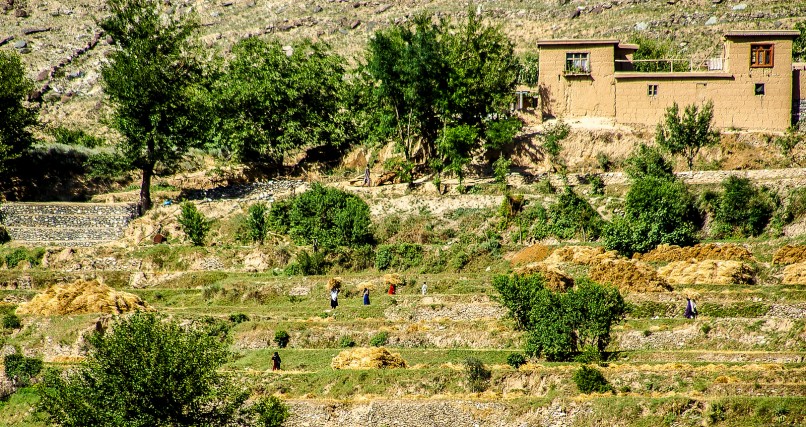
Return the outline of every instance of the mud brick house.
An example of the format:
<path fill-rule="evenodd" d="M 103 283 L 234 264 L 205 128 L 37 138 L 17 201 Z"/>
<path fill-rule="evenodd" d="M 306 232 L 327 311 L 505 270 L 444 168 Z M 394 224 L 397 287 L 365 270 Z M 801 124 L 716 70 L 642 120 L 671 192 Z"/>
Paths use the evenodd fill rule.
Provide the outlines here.
<path fill-rule="evenodd" d="M 806 112 L 806 86 L 801 76 L 806 77 L 806 64 L 792 64 L 792 40 L 800 34 L 796 31 L 732 31 L 725 34 L 722 56 L 699 61 L 687 60 L 668 60 L 654 61 L 661 70 L 652 72 L 635 71 L 640 61 L 633 61 L 633 55 L 639 46 L 614 40 L 588 39 L 545 40 L 538 42 L 539 56 L 538 98 L 543 116 L 567 118 L 590 116 L 612 118 L 618 123 L 654 126 L 661 120 L 665 109 L 675 102 L 681 106 L 712 101 L 714 105 L 714 122 L 717 127 L 772 131 L 783 131 L 799 119 L 801 110 Z"/>

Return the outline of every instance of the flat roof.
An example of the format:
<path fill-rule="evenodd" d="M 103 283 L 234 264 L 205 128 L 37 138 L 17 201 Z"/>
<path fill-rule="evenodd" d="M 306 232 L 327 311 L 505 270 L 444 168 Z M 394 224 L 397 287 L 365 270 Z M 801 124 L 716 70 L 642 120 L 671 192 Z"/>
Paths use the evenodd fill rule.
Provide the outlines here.
<path fill-rule="evenodd" d="M 539 40 L 537 43 L 538 46 L 567 45 L 604 45 L 609 44 L 616 45 L 620 43 L 620 41 L 615 39 L 551 39 L 549 40 Z"/>
<path fill-rule="evenodd" d="M 725 37 L 794 37 L 800 36 L 800 32 L 795 30 L 738 30 L 736 31 L 730 31 L 725 33 Z"/>
<path fill-rule="evenodd" d="M 653 80 L 676 79 L 730 79 L 734 78 L 733 74 L 721 72 L 615 72 L 614 75 L 616 79 L 640 79 Z"/>

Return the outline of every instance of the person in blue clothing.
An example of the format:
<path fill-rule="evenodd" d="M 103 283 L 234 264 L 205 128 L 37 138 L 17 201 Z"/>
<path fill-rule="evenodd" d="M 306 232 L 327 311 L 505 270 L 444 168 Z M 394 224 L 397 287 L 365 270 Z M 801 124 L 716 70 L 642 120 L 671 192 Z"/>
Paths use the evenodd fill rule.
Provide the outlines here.
<path fill-rule="evenodd" d="M 363 291 L 363 304 L 366 305 L 370 305 L 369 290 L 369 289 L 365 287 Z"/>

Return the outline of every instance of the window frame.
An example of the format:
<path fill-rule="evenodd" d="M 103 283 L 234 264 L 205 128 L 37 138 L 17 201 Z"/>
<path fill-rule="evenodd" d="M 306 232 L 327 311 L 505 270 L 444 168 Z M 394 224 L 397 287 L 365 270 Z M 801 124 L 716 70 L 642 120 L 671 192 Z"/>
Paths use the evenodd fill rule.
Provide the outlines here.
<path fill-rule="evenodd" d="M 755 83 L 754 86 L 754 96 L 765 96 L 766 92 L 765 83 Z M 759 88 L 761 89 L 760 94 L 759 92 Z"/>
<path fill-rule="evenodd" d="M 658 95 L 658 84 L 648 84 L 647 87 L 647 96 L 652 97 L 657 97 Z"/>
<path fill-rule="evenodd" d="M 774 43 L 754 43 L 750 45 L 750 68 L 774 68 Z M 768 61 L 763 63 L 758 62 L 764 56 L 760 54 L 766 51 Z"/>
<path fill-rule="evenodd" d="M 564 75 L 572 75 L 585 76 L 591 74 L 591 70 L 590 51 L 569 51 L 565 53 L 565 62 L 563 71 Z M 576 62 L 584 60 L 584 65 L 577 68 L 568 67 L 570 63 L 574 67 Z M 575 58 L 576 54 L 580 57 Z M 574 71 L 579 70 L 581 71 Z"/>

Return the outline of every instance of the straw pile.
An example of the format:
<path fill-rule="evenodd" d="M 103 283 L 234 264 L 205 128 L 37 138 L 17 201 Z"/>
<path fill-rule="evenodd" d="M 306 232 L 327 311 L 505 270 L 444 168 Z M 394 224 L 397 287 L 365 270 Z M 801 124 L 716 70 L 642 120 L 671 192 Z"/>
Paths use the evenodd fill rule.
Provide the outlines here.
<path fill-rule="evenodd" d="M 651 251 L 642 255 L 636 253 L 636 258 L 649 262 L 659 261 L 663 262 L 686 261 L 691 259 L 704 260 L 753 261 L 753 256 L 749 249 L 741 245 L 733 244 L 719 244 L 710 243 L 706 244 L 698 244 L 694 246 L 686 247 L 664 244 L 660 245 Z"/>
<path fill-rule="evenodd" d="M 368 289 L 372 291 L 376 290 L 377 284 L 373 281 L 366 281 L 364 282 L 360 282 L 355 285 L 355 289 L 360 292 L 363 292 L 364 289 Z"/>
<path fill-rule="evenodd" d="M 523 275 L 529 275 L 539 273 L 545 278 L 547 288 L 554 291 L 564 292 L 574 286 L 574 280 L 564 272 L 554 265 L 548 265 L 544 263 L 539 263 L 535 262 L 515 269 L 515 273 Z"/>
<path fill-rule="evenodd" d="M 17 314 L 49 315 L 67 315 L 89 313 L 99 313 L 120 314 L 137 310 L 152 310 L 140 297 L 129 293 L 117 291 L 95 280 L 90 281 L 78 280 L 72 283 L 64 285 L 55 285 L 34 297 L 31 301 L 23 304 L 16 310 Z"/>
<path fill-rule="evenodd" d="M 388 350 L 382 347 L 373 347 L 369 348 L 360 348 L 348 349 L 341 352 L 332 360 L 331 367 L 335 369 L 370 369 L 393 368 L 406 368 L 406 363 L 402 357 L 398 354 L 389 352 Z"/>
<path fill-rule="evenodd" d="M 521 250 L 510 260 L 513 265 L 521 264 L 525 264 L 542 261 L 550 255 L 553 249 L 548 246 L 540 244 L 536 244 Z"/>
<path fill-rule="evenodd" d="M 783 275 L 782 283 L 787 284 L 806 284 L 806 262 L 801 262 L 788 265 L 784 268 Z"/>
<path fill-rule="evenodd" d="M 589 275 L 592 280 L 601 283 L 609 283 L 615 286 L 620 290 L 624 292 L 655 292 L 670 291 L 672 288 L 652 267 L 642 261 L 617 258 L 604 260 L 593 265 L 589 271 Z"/>
<path fill-rule="evenodd" d="M 339 277 L 335 277 L 329 279 L 327 284 L 328 290 L 335 290 L 333 289 L 341 290 L 342 284 L 342 279 Z"/>
<path fill-rule="evenodd" d="M 785 245 L 777 250 L 773 257 L 772 262 L 775 264 L 792 264 L 806 262 L 806 246 L 801 246 Z"/>
<path fill-rule="evenodd" d="M 545 261 L 547 264 L 570 263 L 584 265 L 592 265 L 597 264 L 606 260 L 612 260 L 618 257 L 616 251 L 605 251 L 604 247 L 592 246 L 567 246 L 556 249 Z"/>
<path fill-rule="evenodd" d="M 386 287 L 393 284 L 396 288 L 405 284 L 405 281 L 397 274 L 393 273 L 391 274 L 387 274 L 383 276 L 383 282 Z"/>
<path fill-rule="evenodd" d="M 755 270 L 748 264 L 740 261 L 708 260 L 700 261 L 690 260 L 688 261 L 678 261 L 672 262 L 658 270 L 658 274 L 663 277 L 671 284 L 718 284 L 722 285 L 733 284 L 751 284 L 755 283 Z"/>

